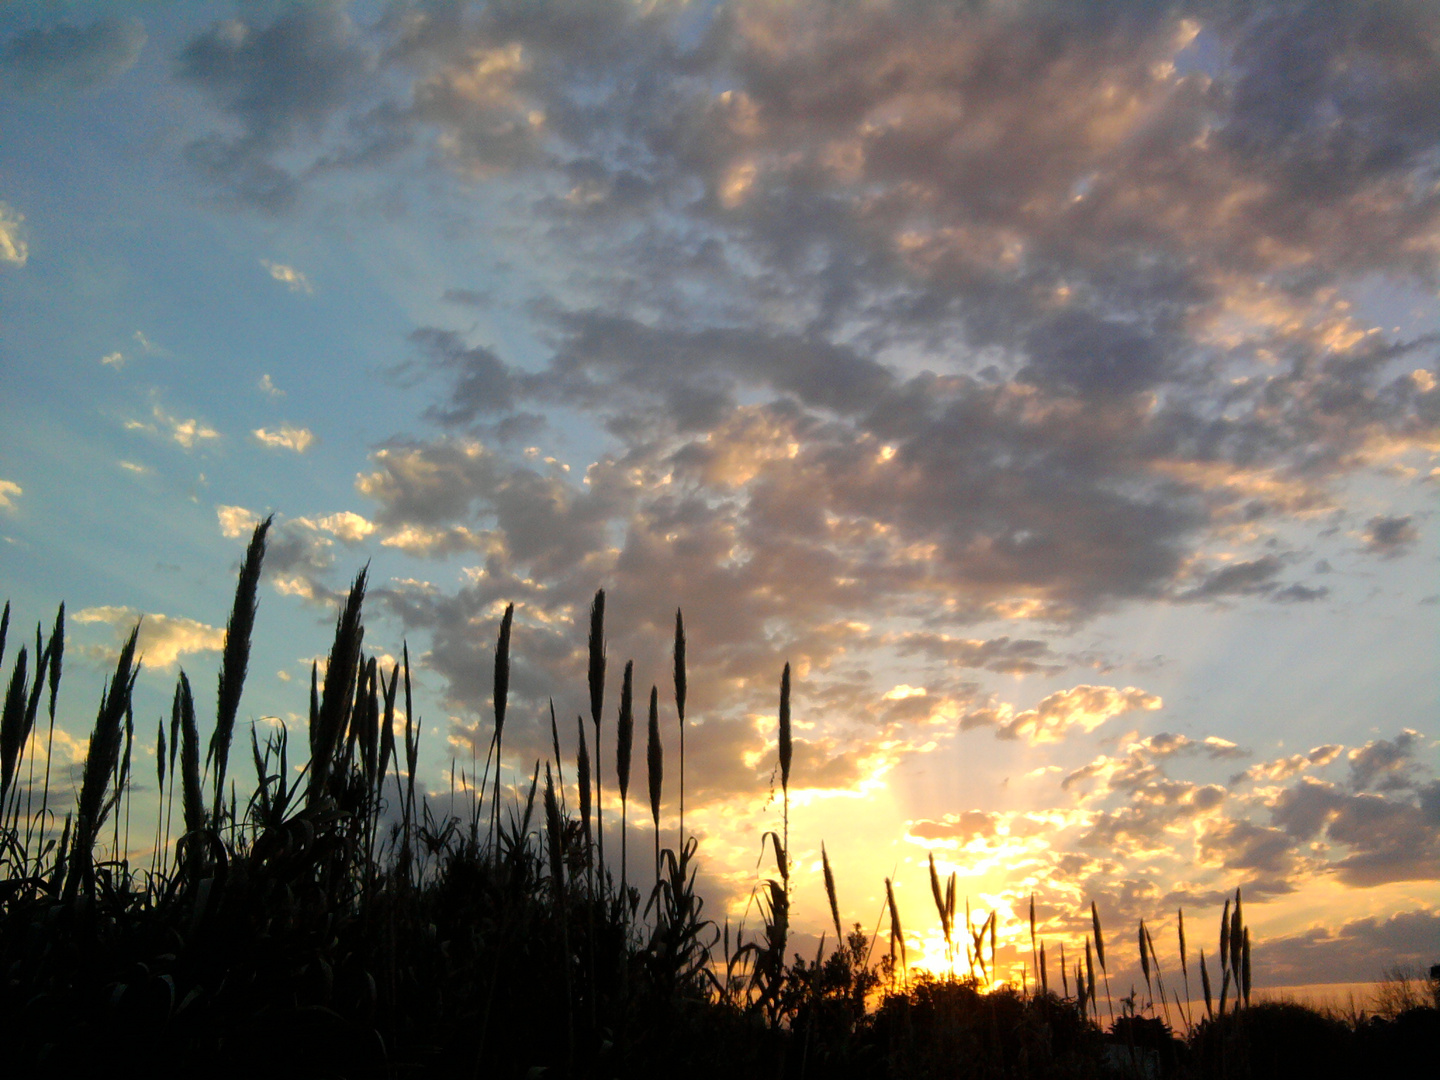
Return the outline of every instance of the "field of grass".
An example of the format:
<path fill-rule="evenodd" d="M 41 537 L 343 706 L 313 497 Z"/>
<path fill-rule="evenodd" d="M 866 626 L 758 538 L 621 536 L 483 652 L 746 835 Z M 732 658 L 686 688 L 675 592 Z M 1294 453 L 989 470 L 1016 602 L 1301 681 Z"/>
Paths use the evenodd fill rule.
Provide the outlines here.
<path fill-rule="evenodd" d="M 259 781 L 248 794 L 228 782 L 269 521 L 257 527 L 243 564 L 222 655 L 213 726 L 202 757 L 196 694 L 183 672 L 156 736 L 157 827 L 148 844 L 130 836 L 132 763 L 143 758 L 130 698 L 139 666 L 134 632 L 122 649 L 100 705 L 73 803 L 49 768 L 64 650 L 64 615 L 15 652 L 0 722 L 0 1033 L 18 1075 L 139 1067 L 154 1075 L 717 1077 L 1231 1077 L 1395 1075 L 1433 1065 L 1440 1013 L 1409 997 L 1385 1016 L 1337 1018 L 1299 1005 L 1252 1002 L 1250 937 L 1239 892 L 1222 916 L 1216 950 L 1189 949 L 1179 920 L 1180 970 L 1163 970 L 1143 921 L 1135 934 L 1146 988 L 1121 1000 L 1111 994 L 1102 916 L 1095 906 L 1083 956 L 1041 939 L 1031 906 L 1032 979 L 1019 988 L 995 981 L 996 917 L 959 913 L 955 883 L 930 869 L 935 914 L 960 975 L 910 975 L 900 912 L 888 880 L 887 945 L 841 923 L 829 855 L 822 858 L 833 936 L 810 958 L 791 953 L 788 806 L 791 766 L 789 665 L 780 676 L 777 762 L 785 813 L 780 831 L 763 838 L 774 865 L 755 895 L 760 925 L 740 930 L 710 918 L 696 889 L 697 841 L 653 852 L 655 873 L 640 883 L 614 878 L 604 857 L 598 760 L 614 753 L 622 808 L 618 840 L 625 850 L 638 709 L 630 664 L 623 669 L 617 712 L 607 716 L 604 593 L 596 594 L 589 629 L 589 724 L 578 718 L 578 755 L 564 762 L 552 707 L 552 752 L 517 798 L 502 793 L 498 778 L 508 695 L 511 609 L 497 628 L 490 751 L 483 768 L 459 773 L 460 814 L 441 809 L 416 784 L 421 725 L 413 712 L 408 652 L 388 672 L 364 651 L 362 570 L 338 618 L 327 665 L 312 670 L 306 743 L 293 747 L 284 728 L 247 746 Z M 658 827 L 666 774 L 678 779 L 683 833 L 683 742 L 672 774 L 659 745 L 659 693 L 653 687 L 643 707 L 645 787 L 634 789 Z M 673 701 L 683 731 L 687 670 L 683 623 L 677 612 Z M 9 630 L 9 605 L 0 632 L 0 662 Z"/>

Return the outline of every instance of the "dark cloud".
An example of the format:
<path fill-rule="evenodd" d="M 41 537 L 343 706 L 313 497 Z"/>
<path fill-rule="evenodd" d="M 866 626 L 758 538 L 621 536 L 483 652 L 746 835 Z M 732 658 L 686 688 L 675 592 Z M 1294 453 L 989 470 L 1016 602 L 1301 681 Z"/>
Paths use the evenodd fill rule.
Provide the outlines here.
<path fill-rule="evenodd" d="M 1293 583 L 1278 590 L 1272 594 L 1272 599 L 1281 603 L 1308 603 L 1323 599 L 1329 595 L 1330 591 L 1328 587 L 1312 587 L 1299 583 Z"/>
<path fill-rule="evenodd" d="M 515 404 L 515 380 L 508 368 L 491 349 L 480 347 L 466 347 L 456 333 L 430 328 L 413 331 L 409 338 L 424 351 L 437 369 L 454 372 L 454 382 L 447 401 L 431 410 L 432 417 L 445 426 L 470 425 L 480 416 L 513 411 Z"/>
<path fill-rule="evenodd" d="M 1276 587 L 1272 579 L 1282 568 L 1282 561 L 1271 554 L 1258 559 L 1229 565 L 1205 575 L 1200 584 L 1180 594 L 1179 600 L 1206 600 L 1232 596 L 1242 596 L 1268 592 Z"/>
<path fill-rule="evenodd" d="M 1375 740 L 1350 752 L 1350 784 L 1356 791 L 1375 790 L 1383 792 L 1403 790 L 1413 787 L 1420 764 L 1414 760 L 1415 751 L 1423 746 L 1423 738 L 1414 730 L 1406 729 L 1392 740 Z"/>
<path fill-rule="evenodd" d="M 1404 553 L 1417 541 L 1419 534 L 1411 516 L 1387 516 L 1382 515 L 1371 518 L 1367 523 L 1362 539 L 1367 550 L 1387 558 L 1392 558 Z"/>
<path fill-rule="evenodd" d="M 238 18 L 219 23 L 189 42 L 176 59 L 177 77 L 203 90 L 225 116 L 240 126 L 239 135 L 216 132 L 190 142 L 186 152 L 190 164 L 207 180 L 240 200 L 272 211 L 286 208 L 297 198 L 304 171 L 281 159 L 305 136 L 312 149 L 333 117 L 352 101 L 372 66 L 368 50 L 361 44 L 342 3 L 328 2 L 301 6 L 280 15 L 271 25 L 259 26 Z M 369 156 L 353 147 L 344 154 L 359 163 Z"/>
<path fill-rule="evenodd" d="M 10 38 L 0 49 L 0 69 L 11 83 L 22 92 L 83 91 L 106 84 L 132 68 L 148 39 L 140 20 L 104 18 L 80 27 L 65 23 L 23 31 Z"/>
<path fill-rule="evenodd" d="M 1440 939 L 1440 912 L 1422 908 L 1393 914 L 1387 918 L 1363 917 L 1336 927 L 1317 926 L 1297 934 L 1265 939 L 1262 947 L 1255 950 L 1254 975 L 1258 985 L 1298 985 L 1335 982 L 1365 982 L 1378 980 L 1396 966 L 1426 969 L 1434 962 L 1435 942 Z"/>
<path fill-rule="evenodd" d="M 1331 783 L 1305 778 L 1296 786 L 1283 792 L 1271 809 L 1274 824 L 1299 843 L 1322 835 L 1331 843 L 1348 849 L 1348 854 L 1328 864 L 1343 883 L 1353 887 L 1369 887 L 1396 881 L 1424 881 L 1440 879 L 1440 826 L 1426 814 L 1425 806 L 1368 793 L 1352 794 Z"/>
<path fill-rule="evenodd" d="M 894 643 L 899 656 L 920 656 L 961 667 L 980 668 L 1002 673 L 1019 675 L 1035 673 L 1056 674 L 1067 666 L 1065 660 L 1054 653 L 1047 642 L 1037 639 L 1012 639 L 1007 636 L 982 640 L 958 638 L 939 633 L 916 631 L 898 635 Z"/>

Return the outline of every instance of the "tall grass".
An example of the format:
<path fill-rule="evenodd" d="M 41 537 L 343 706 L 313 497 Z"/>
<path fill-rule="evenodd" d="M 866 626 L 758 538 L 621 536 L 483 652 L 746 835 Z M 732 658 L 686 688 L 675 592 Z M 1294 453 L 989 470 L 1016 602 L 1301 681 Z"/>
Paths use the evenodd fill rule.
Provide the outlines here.
<path fill-rule="evenodd" d="M 834 943 L 822 939 L 812 959 L 790 954 L 793 874 L 789 813 L 793 753 L 791 668 L 782 668 L 775 741 L 783 824 L 760 840 L 776 869 L 756 885 L 757 932 L 710 920 L 697 890 L 698 844 L 681 822 L 674 849 L 662 846 L 664 754 L 656 686 L 648 699 L 646 760 L 655 878 L 643 911 L 628 881 L 628 797 L 634 732 L 633 663 L 625 664 L 614 744 L 621 806 L 620 885 L 613 884 L 602 852 L 600 739 L 605 677 L 604 592 L 595 594 L 586 644 L 593 747 L 577 715 L 573 790 L 567 783 L 559 726 L 550 707 L 549 760 L 534 762 L 528 794 L 502 806 L 500 778 L 513 640 L 524 642 L 514 606 L 507 606 L 496 637 L 491 751 L 485 777 L 463 774 L 458 812 L 425 794 L 408 644 L 387 672 L 364 648 L 367 572 L 361 569 L 339 611 L 324 673 L 312 665 L 307 740 L 295 761 L 286 728 L 250 738 L 255 788 L 241 799 L 229 761 L 254 626 L 268 518 L 250 538 L 227 631 L 207 770 L 201 767 L 199 722 L 189 675 L 181 671 L 156 739 L 155 841 L 142 869 L 131 865 L 125 833 L 137 789 L 131 780 L 138 626 L 125 639 L 102 697 L 73 799 L 61 823 L 50 765 L 64 638 L 63 606 L 48 637 L 16 650 L 0 716 L 0 960 L 0 1033 L 15 1069 L 69 1075 L 113 1065 L 119 1046 L 155 1074 L 252 1075 L 263 1070 L 331 1075 L 654 1075 L 731 1076 L 1104 1075 L 1106 1040 L 1179 1076 L 1241 1076 L 1278 1021 L 1251 1001 L 1251 937 L 1238 890 L 1219 924 L 1220 995 L 1216 1010 L 1204 949 L 1199 956 L 1206 1015 L 1176 1040 L 1169 1006 L 1188 1008 L 1188 953 L 1183 910 L 1176 921 L 1186 1004 L 1167 992 L 1151 929 L 1142 921 L 1134 936 L 1147 997 L 1130 994 L 1115 1017 L 1107 982 L 1114 959 L 1093 902 L 1083 964 L 1069 970 L 1060 938 L 1061 994 L 1050 989 L 1045 932 L 1030 896 L 1030 960 L 1018 986 L 1001 978 L 998 909 L 958 930 L 956 880 L 929 861 L 930 889 L 950 970 L 936 974 L 912 968 L 895 882 L 884 880 L 890 951 L 877 967 L 859 924 L 847 932 L 825 843 L 819 860 Z M 686 707 L 686 640 L 678 611 L 673 654 L 676 708 L 683 748 Z M 43 778 L 36 774 L 38 708 L 48 684 L 50 721 Z M 1100 1025 L 1094 961 L 1106 986 L 1108 1033 Z M 9 632 L 10 606 L 0 616 L 0 662 Z M 967 964 L 957 975 L 958 938 Z"/>

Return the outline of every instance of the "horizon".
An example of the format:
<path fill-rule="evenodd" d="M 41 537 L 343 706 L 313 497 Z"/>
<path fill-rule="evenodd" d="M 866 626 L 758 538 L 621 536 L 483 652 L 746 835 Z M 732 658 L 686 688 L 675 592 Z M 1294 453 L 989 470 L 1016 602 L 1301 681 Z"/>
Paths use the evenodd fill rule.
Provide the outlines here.
<path fill-rule="evenodd" d="M 52 4 L 0 13 L 0 368 L 0 600 L 13 603 L 8 660 L 66 602 L 69 634 L 56 763 L 75 766 L 118 645 L 142 615 L 136 729 L 148 733 L 185 669 L 207 724 L 237 567 L 254 524 L 274 514 L 241 720 L 304 728 L 309 675 L 355 572 L 369 566 L 366 649 L 389 664 L 409 645 L 424 732 L 420 779 L 437 804 L 489 746 L 492 657 L 504 605 L 516 605 L 503 784 L 523 787 L 549 750 L 551 697 L 572 779 L 591 596 L 606 591 L 605 832 L 614 830 L 614 720 L 621 668 L 634 659 L 637 696 L 657 685 L 667 757 L 662 843 L 676 846 L 678 758 L 669 650 L 678 608 L 689 640 L 684 810 L 710 918 L 739 917 L 761 877 L 761 836 L 780 822 L 775 726 L 782 666 L 793 668 L 794 765 L 789 788 L 794 951 L 810 955 L 831 919 L 820 876 L 821 841 L 834 866 L 843 921 L 875 928 L 892 877 L 911 952 L 941 964 L 927 859 L 999 927 L 1005 975 L 1022 979 L 1032 892 L 1046 941 L 1082 942 L 1097 902 L 1120 979 L 1138 968 L 1132 929 L 1142 917 L 1172 970 L 1177 908 L 1209 954 L 1221 905 L 1240 888 L 1255 933 L 1256 990 L 1358 984 L 1440 961 L 1440 617 L 1433 507 L 1440 478 L 1440 113 L 1440 11 L 1427 5 L 971 4 L 594 3 Z M 649 874 L 650 815 L 631 806 L 630 879 Z"/>

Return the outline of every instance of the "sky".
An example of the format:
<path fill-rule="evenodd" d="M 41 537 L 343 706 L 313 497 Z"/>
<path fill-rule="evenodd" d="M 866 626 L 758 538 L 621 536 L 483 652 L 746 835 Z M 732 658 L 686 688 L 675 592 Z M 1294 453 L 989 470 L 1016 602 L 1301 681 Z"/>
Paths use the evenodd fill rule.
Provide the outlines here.
<path fill-rule="evenodd" d="M 1440 962 L 1440 599 L 1434 508 L 1440 480 L 1440 9 L 1430 2 L 555 2 L 397 3 L 0 3 L 0 591 L 23 629 L 66 601 L 70 631 L 56 763 L 80 759 L 107 663 L 142 613 L 138 717 L 163 715 L 179 669 L 212 686 L 239 560 L 254 522 L 275 514 L 242 719 L 303 730 L 311 660 L 327 651 L 339 599 L 368 564 L 367 648 L 415 658 L 424 786 L 446 804 L 450 766 L 489 744 L 491 659 L 502 609 L 516 604 L 505 783 L 549 752 L 548 699 L 573 755 L 591 596 L 605 588 L 610 679 L 602 731 L 608 856 L 615 850 L 614 718 L 622 663 L 660 694 L 667 764 L 662 843 L 675 845 L 678 734 L 669 669 L 675 609 L 688 630 L 685 826 L 698 837 L 707 915 L 740 919 L 761 877 L 761 836 L 781 822 L 775 734 L 781 666 L 794 670 L 790 829 L 796 942 L 812 942 L 830 921 L 819 877 L 821 842 L 835 867 L 842 918 L 874 930 L 891 876 L 914 959 L 941 964 L 927 857 L 981 913 L 1000 910 L 1002 969 L 1019 978 L 1032 892 L 1046 940 L 1079 943 L 1097 902 L 1121 973 L 1140 917 L 1173 965 L 1175 911 L 1185 907 L 1191 948 L 1213 953 L 1220 904 L 1242 888 L 1260 987 L 1371 980 L 1393 965 Z M 630 811 L 632 877 L 647 878 L 651 827 L 642 794 Z M 136 768 L 137 814 L 154 771 Z"/>

